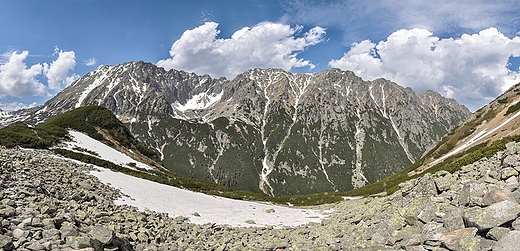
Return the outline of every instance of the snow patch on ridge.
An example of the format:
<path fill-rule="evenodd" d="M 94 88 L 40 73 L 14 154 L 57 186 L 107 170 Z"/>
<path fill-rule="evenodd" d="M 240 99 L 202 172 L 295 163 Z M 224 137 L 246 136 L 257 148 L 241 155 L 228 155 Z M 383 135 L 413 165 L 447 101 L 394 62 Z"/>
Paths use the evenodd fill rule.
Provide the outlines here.
<path fill-rule="evenodd" d="M 184 104 L 182 104 L 177 101 L 176 102 L 171 104 L 172 108 L 173 108 L 178 111 L 183 112 L 187 111 L 188 110 L 192 110 L 205 109 L 210 107 L 217 103 L 219 101 L 220 101 L 223 95 L 223 91 L 222 91 L 218 94 L 213 93 L 211 94 L 206 93 L 208 92 L 200 93 L 195 95 Z"/>
<path fill-rule="evenodd" d="M 116 150 L 98 141 L 83 133 L 75 131 L 68 131 L 73 141 L 66 142 L 67 147 L 66 148 L 72 151 L 77 151 L 73 148 L 81 148 L 96 153 L 97 157 L 111 162 L 125 167 L 133 169 L 133 167 L 128 165 L 130 163 L 135 163 L 137 167 L 147 169 L 151 169 L 153 168 L 145 164 L 132 159 L 131 157 Z M 89 153 L 81 152 L 87 154 Z"/>
<path fill-rule="evenodd" d="M 102 84 L 107 77 L 108 70 L 99 70 L 103 72 L 103 74 L 102 76 L 97 78 L 84 90 L 80 96 L 79 95 L 78 101 L 75 106 L 75 108 L 79 108 L 84 99 L 87 97 L 90 92 Z"/>

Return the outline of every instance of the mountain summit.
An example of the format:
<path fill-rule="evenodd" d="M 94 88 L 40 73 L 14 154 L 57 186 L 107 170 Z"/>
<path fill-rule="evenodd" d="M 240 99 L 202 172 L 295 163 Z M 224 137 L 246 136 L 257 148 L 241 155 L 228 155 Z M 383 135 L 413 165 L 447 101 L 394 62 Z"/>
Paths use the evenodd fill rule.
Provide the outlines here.
<path fill-rule="evenodd" d="M 384 78 L 366 82 L 351 72 L 334 69 L 312 74 L 295 74 L 277 69 L 251 69 L 230 80 L 223 78 L 216 79 L 176 70 L 167 71 L 150 63 L 131 62 L 114 66 L 103 66 L 79 79 L 49 101 L 31 116 L 33 123 L 41 122 L 69 110 L 85 105 L 98 105 L 106 107 L 126 124 L 135 137 L 158 151 L 165 166 L 174 172 L 191 177 L 203 178 L 232 187 L 273 195 L 300 194 L 328 191 L 347 190 L 377 181 L 400 170 L 422 156 L 429 147 L 470 115 L 469 110 L 452 99 L 445 98 L 432 90 L 417 94 L 412 89 L 402 87 Z"/>

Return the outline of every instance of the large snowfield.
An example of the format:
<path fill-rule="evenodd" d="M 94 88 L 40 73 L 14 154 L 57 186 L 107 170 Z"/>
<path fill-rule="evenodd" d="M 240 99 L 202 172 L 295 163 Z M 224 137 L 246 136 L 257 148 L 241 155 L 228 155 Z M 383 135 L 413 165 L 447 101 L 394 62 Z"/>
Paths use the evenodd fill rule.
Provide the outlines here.
<path fill-rule="evenodd" d="M 90 172 L 101 181 L 118 189 L 126 196 L 117 200 L 115 204 L 125 204 L 135 206 L 142 210 L 148 209 L 157 212 L 168 213 L 170 217 L 184 216 L 189 218 L 191 223 L 200 224 L 213 223 L 238 227 L 265 226 L 281 227 L 286 226 L 296 226 L 312 222 L 319 222 L 326 217 L 327 212 L 320 212 L 313 210 L 303 209 L 258 202 L 249 202 L 208 195 L 161 184 L 116 172 L 98 166 L 96 171 Z M 141 166 L 146 164 L 127 159 L 129 157 L 97 141 L 82 133 L 71 131 L 70 134 L 74 141 L 69 143 L 69 147 L 80 147 L 98 153 L 101 158 L 115 163 L 122 164 L 134 162 Z"/>

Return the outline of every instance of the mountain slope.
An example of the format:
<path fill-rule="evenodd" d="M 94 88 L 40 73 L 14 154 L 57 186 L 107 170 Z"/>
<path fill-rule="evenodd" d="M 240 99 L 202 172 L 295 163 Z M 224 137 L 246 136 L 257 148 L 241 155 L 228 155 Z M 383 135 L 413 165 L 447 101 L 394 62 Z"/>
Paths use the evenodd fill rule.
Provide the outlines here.
<path fill-rule="evenodd" d="M 491 102 L 474 113 L 462 124 L 445 137 L 430 153 L 424 160 L 422 167 L 416 171 L 421 172 L 437 164 L 450 157 L 455 156 L 467 150 L 480 145 L 489 145 L 508 136 L 520 135 L 520 84 L 517 84 Z"/>
<path fill-rule="evenodd" d="M 152 64 L 141 62 L 132 62 L 114 66 L 103 66 L 78 80 L 44 105 L 30 120 L 36 123 L 83 105 L 100 105 L 106 107 L 125 123 L 135 137 L 158 151 L 165 166 L 174 172 L 191 177 L 203 178 L 232 187 L 273 195 L 300 194 L 329 191 L 342 191 L 372 183 L 396 172 L 420 158 L 426 150 L 470 114 L 466 108 L 431 91 L 418 94 L 387 80 L 364 81 L 351 72 L 334 69 L 312 74 L 293 74 L 279 69 L 255 69 L 244 72 L 232 80 L 212 78 L 174 70 L 167 71 Z"/>

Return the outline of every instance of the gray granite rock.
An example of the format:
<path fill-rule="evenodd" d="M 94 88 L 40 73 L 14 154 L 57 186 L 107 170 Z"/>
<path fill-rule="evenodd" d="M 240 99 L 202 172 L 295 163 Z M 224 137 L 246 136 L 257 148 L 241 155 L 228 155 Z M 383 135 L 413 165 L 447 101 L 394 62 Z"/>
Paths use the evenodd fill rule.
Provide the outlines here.
<path fill-rule="evenodd" d="M 495 251 L 520 251 L 520 231 L 515 231 L 510 232 L 504 236 L 493 246 L 492 250 Z"/>
<path fill-rule="evenodd" d="M 520 205 L 517 203 L 506 200 L 506 201 L 499 202 L 491 205 L 489 207 L 481 208 L 476 207 L 467 209 L 464 213 L 463 217 L 467 227 L 477 227 L 481 231 L 487 230 L 493 228 L 514 220 L 520 215 Z"/>

